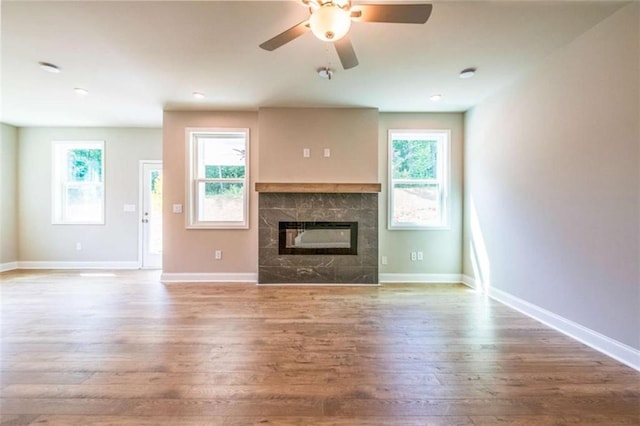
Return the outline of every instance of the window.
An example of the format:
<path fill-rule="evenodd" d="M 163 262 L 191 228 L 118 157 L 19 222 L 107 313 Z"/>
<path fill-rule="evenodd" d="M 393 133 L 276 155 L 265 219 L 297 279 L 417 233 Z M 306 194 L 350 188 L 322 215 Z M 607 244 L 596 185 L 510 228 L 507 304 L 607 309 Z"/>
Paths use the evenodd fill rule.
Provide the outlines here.
<path fill-rule="evenodd" d="M 188 134 L 189 153 L 188 180 L 188 228 L 248 228 L 248 195 L 247 191 L 249 155 L 249 129 L 189 129 Z"/>
<path fill-rule="evenodd" d="M 104 224 L 104 141 L 86 141 L 76 142 L 54 141 L 52 152 L 53 156 L 52 173 L 52 224 Z"/>
<path fill-rule="evenodd" d="M 440 229 L 448 227 L 448 195 L 450 130 L 389 130 L 389 229 Z"/>

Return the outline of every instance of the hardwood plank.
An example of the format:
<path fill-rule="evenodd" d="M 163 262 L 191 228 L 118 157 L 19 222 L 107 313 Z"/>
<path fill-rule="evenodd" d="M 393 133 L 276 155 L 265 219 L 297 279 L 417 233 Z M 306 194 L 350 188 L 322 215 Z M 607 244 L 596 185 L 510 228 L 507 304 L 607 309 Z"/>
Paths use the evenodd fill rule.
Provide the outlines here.
<path fill-rule="evenodd" d="M 56 384 L 60 385 L 81 383 L 85 381 L 90 377 L 92 373 L 72 371 L 70 372 L 61 372 L 57 371 L 53 372 L 30 372 L 6 370 L 4 371 L 0 371 L 0 386 L 6 386 L 14 384 Z"/>
<path fill-rule="evenodd" d="M 341 398 L 327 399 L 325 403 L 325 415 L 352 416 L 372 415 L 377 416 L 410 415 L 456 415 L 469 416 L 473 415 L 488 416 L 536 416 L 548 414 L 582 416 L 587 415 L 598 415 L 602 413 L 620 414 L 627 413 L 631 417 L 640 415 L 637 398 L 595 397 L 584 398 L 572 397 L 526 397 L 501 399 L 497 398 L 485 399 L 393 399 L 345 399 Z"/>
<path fill-rule="evenodd" d="M 429 399 L 455 399 L 533 397 L 543 394 L 550 397 L 570 394 L 577 397 L 605 396 L 623 398 L 640 398 L 640 391 L 631 389 L 628 384 L 584 385 L 558 385 L 550 386 L 546 384 L 524 386 L 514 385 L 495 385 L 461 384 L 454 386 L 432 385 L 418 385 L 360 384 L 356 385 L 345 383 L 326 385 L 321 387 L 314 383 L 310 384 L 238 385 L 204 384 L 194 385 L 178 383 L 170 384 L 105 384 L 95 385 L 89 384 L 69 385 L 15 384 L 4 387 L 2 393 L 4 398 L 119 398 L 132 399 L 136 398 L 195 399 L 250 399 L 254 400 L 276 398 L 317 397 L 330 398 L 338 396 L 349 399 L 408 399 L 412 400 Z"/>
<path fill-rule="evenodd" d="M 531 416 L 471 416 L 470 418 L 474 425 L 485 426 L 492 426 L 497 424 L 511 426 L 529 426 L 533 425 L 540 426 L 574 425 L 581 426 L 599 425 L 614 426 L 638 426 L 638 420 L 637 416 L 613 415 L 610 415 L 551 416 L 549 415 Z"/>
<path fill-rule="evenodd" d="M 0 426 L 19 426 L 26 425 L 30 424 L 37 419 L 38 415 L 10 415 L 0 414 Z"/>
<path fill-rule="evenodd" d="M 36 423 L 56 426 L 81 425 L 106 426 L 144 426 L 167 425 L 194 426 L 236 426 L 259 425 L 297 426 L 304 425 L 327 426 L 396 426 L 400 425 L 407 426 L 422 426 L 452 424 L 462 426 L 474 424 L 470 418 L 461 416 L 452 416 L 442 417 L 438 416 L 402 417 L 391 419 L 383 417 L 356 418 L 350 417 L 327 417 L 263 416 L 259 417 L 243 416 L 226 417 L 222 416 L 194 416 L 187 418 L 183 416 L 178 417 L 160 416 L 53 416 L 49 415 L 39 417 Z"/>
<path fill-rule="evenodd" d="M 618 425 L 640 424 L 640 373 L 635 371 L 508 308 L 457 285 L 393 285 L 377 287 L 262 287 L 240 284 L 160 284 L 158 273 L 146 271 L 99 271 L 107 275 L 94 276 L 97 271 L 14 271 L 0 274 L 1 307 L 0 421 L 8 424 L 149 425 L 153 424 L 216 425 L 276 424 L 350 425 L 533 424 Z"/>

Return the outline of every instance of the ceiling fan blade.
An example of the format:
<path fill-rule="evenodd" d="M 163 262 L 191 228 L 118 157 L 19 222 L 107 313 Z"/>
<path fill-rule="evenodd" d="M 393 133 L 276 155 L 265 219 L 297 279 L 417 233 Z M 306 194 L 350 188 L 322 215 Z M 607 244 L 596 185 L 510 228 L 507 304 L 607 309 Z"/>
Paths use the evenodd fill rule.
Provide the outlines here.
<path fill-rule="evenodd" d="M 272 51 L 293 40 L 299 37 L 304 34 L 310 30 L 308 21 L 303 21 L 261 44 L 258 46 L 261 48 L 268 51 Z"/>
<path fill-rule="evenodd" d="M 383 4 L 359 4 L 353 6 L 351 10 L 351 17 L 354 22 L 372 22 L 395 23 L 403 23 L 424 24 L 428 19 L 432 10 L 432 4 L 407 4 L 403 5 Z"/>
<path fill-rule="evenodd" d="M 351 42 L 347 34 L 344 37 L 337 41 L 333 43 L 343 67 L 345 70 L 348 69 L 353 68 L 359 64 L 355 51 Z"/>

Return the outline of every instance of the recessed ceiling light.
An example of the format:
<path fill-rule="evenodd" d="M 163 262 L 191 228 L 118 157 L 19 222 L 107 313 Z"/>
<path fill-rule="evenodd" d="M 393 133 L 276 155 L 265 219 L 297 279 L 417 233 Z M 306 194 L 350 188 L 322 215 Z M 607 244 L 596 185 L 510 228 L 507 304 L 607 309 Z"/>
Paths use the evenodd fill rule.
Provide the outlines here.
<path fill-rule="evenodd" d="M 83 88 L 77 87 L 72 90 L 74 90 L 76 94 L 84 96 L 89 94 L 88 90 Z"/>
<path fill-rule="evenodd" d="M 435 94 L 431 96 L 430 97 L 429 99 L 433 102 L 438 102 L 442 99 L 442 95 L 440 94 Z"/>
<path fill-rule="evenodd" d="M 470 78 L 474 76 L 476 71 L 476 68 L 467 68 L 463 70 L 462 70 L 459 75 L 460 78 L 465 79 Z"/>
<path fill-rule="evenodd" d="M 192 94 L 194 98 L 199 99 L 204 99 L 205 97 L 205 95 L 203 93 L 199 92 L 193 92 Z"/>
<path fill-rule="evenodd" d="M 60 72 L 60 68 L 57 66 L 53 64 L 46 62 L 39 62 L 40 67 L 44 70 L 53 73 L 58 73 Z"/>

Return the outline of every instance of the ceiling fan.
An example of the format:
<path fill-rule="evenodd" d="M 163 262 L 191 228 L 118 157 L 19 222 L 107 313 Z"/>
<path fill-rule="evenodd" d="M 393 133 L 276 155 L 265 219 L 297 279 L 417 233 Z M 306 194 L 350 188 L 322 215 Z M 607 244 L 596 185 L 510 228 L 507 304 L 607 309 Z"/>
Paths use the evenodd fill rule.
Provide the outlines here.
<path fill-rule="evenodd" d="M 415 24 L 424 24 L 428 19 L 432 10 L 432 4 L 358 4 L 352 5 L 350 0 L 301 0 L 304 5 L 309 7 L 310 15 L 308 19 L 297 24 L 260 45 L 262 49 L 272 51 L 310 31 L 320 40 L 333 43 L 344 69 L 349 69 L 358 65 L 358 60 L 348 34 L 352 22 L 410 23 Z"/>

